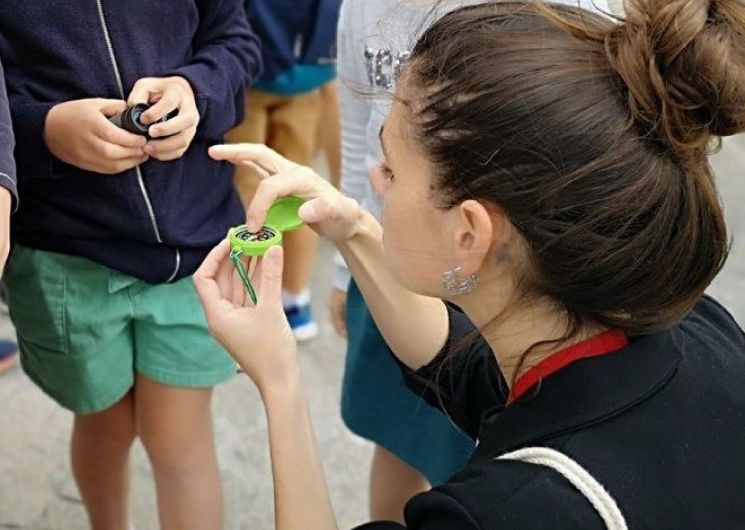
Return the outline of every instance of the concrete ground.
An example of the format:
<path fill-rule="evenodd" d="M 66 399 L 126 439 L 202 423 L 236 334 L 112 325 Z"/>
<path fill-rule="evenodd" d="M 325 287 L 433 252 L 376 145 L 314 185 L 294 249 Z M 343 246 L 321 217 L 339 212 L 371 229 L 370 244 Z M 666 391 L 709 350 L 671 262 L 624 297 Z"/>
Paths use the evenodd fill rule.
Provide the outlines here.
<path fill-rule="evenodd" d="M 69 471 L 67 448 L 71 416 L 48 399 L 17 369 L 0 378 L 0 529 L 57 530 L 82 530 L 87 528 L 84 510 Z M 311 397 L 311 409 L 340 526 L 346 528 L 365 521 L 367 512 L 366 485 L 371 446 L 348 432 L 339 419 L 339 397 L 344 345 L 335 335 L 324 311 L 332 277 L 331 248 L 324 244 L 318 256 L 313 284 L 317 315 L 321 318 L 321 337 L 302 347 L 302 366 Z M 272 491 L 264 414 L 257 394 L 247 378 L 240 376 L 217 389 L 214 404 L 215 428 L 227 504 L 227 528 L 231 530 L 260 530 L 273 528 Z M 734 243 L 731 259 L 710 290 L 735 314 L 741 324 L 745 324 L 745 215 L 740 209 L 745 202 L 745 138 L 729 142 L 714 161 Z M 136 527 L 141 530 L 155 530 L 157 523 L 152 475 L 141 447 L 135 449 L 132 496 L 132 513 Z M 13 334 L 6 319 L 0 322 L 0 335 Z"/>

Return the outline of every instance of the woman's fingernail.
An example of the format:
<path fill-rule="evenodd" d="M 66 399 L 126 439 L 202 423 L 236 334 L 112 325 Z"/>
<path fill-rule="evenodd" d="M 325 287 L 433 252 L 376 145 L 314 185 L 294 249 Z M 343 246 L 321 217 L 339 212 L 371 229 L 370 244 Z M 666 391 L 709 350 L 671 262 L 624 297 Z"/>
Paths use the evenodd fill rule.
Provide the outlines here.
<path fill-rule="evenodd" d="M 271 247 L 265 256 L 270 266 L 278 266 L 280 263 L 282 258 L 281 257 L 282 253 L 279 247 Z"/>
<path fill-rule="evenodd" d="M 314 203 L 305 203 L 299 208 L 298 213 L 303 220 L 314 220 L 316 215 L 316 209 Z"/>

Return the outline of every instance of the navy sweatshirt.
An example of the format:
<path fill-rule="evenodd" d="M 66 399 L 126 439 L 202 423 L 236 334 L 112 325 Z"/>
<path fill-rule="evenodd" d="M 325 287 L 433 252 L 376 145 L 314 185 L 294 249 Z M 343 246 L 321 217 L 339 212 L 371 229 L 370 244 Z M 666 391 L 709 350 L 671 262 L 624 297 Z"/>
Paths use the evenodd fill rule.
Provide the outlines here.
<path fill-rule="evenodd" d="M 17 205 L 16 175 L 14 157 L 13 159 L 14 139 L 7 98 L 2 64 L 0 62 L 0 186 L 9 190 Z"/>
<path fill-rule="evenodd" d="M 336 32 L 341 0 L 246 0 L 246 9 L 249 21 L 255 29 L 262 43 L 262 57 L 264 69 L 261 81 L 271 82 L 281 74 L 297 66 L 334 65 L 336 55 Z"/>
<path fill-rule="evenodd" d="M 34 0 L 3 0 L 0 4 L 0 54 L 5 64 L 9 103 L 16 135 L 16 157 L 20 206 L 13 225 L 13 243 L 44 250 L 81 256 L 152 283 L 173 281 L 193 273 L 210 248 L 224 237 L 229 227 L 245 217 L 232 183 L 233 171 L 229 164 L 212 161 L 207 155 L 208 146 L 221 141 L 224 133 L 242 120 L 244 89 L 261 73 L 259 42 L 248 25 L 242 0 Z M 143 77 L 162 77 L 176 75 L 186 78 L 194 90 L 201 119 L 194 142 L 181 159 L 169 162 L 149 161 L 132 170 L 111 176 L 85 171 L 55 159 L 44 144 L 44 124 L 49 109 L 59 102 L 92 97 L 126 99 L 136 81 Z"/>

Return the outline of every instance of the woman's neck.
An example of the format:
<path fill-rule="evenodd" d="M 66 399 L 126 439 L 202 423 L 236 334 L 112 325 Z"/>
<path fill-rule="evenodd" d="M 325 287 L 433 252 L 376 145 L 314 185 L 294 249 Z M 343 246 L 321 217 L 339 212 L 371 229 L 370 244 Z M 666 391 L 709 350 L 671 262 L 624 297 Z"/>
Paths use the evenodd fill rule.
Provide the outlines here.
<path fill-rule="evenodd" d="M 568 317 L 558 304 L 547 298 L 537 299 L 530 302 L 495 304 L 493 300 L 500 300 L 494 293 L 480 292 L 456 301 L 478 328 L 482 330 L 483 335 L 493 352 L 504 377 L 511 389 L 514 380 L 544 359 L 561 350 L 607 330 L 599 325 L 582 326 L 567 339 L 567 335 L 571 330 L 571 323 Z"/>

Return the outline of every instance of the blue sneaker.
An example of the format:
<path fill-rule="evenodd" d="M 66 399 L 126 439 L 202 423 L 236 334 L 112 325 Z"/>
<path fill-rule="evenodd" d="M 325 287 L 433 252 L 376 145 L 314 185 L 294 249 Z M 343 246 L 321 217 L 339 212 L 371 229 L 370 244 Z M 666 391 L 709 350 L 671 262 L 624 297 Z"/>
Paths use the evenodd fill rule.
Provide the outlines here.
<path fill-rule="evenodd" d="M 284 311 L 296 340 L 300 342 L 309 340 L 317 337 L 319 333 L 319 329 L 313 317 L 310 303 L 299 305 L 285 306 Z"/>
<path fill-rule="evenodd" d="M 0 339 L 0 373 L 6 372 L 15 366 L 18 362 L 19 357 L 18 346 L 14 341 L 6 339 Z"/>

